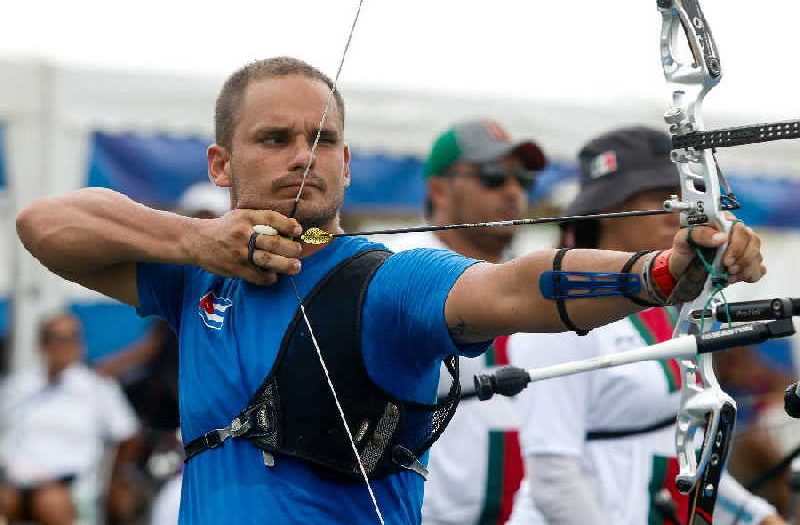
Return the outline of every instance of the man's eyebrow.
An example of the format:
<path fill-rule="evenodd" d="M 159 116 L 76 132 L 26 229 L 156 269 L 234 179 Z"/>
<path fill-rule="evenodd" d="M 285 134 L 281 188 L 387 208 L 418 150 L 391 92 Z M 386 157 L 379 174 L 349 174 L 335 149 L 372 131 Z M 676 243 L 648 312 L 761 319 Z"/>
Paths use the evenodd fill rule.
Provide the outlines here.
<path fill-rule="evenodd" d="M 315 136 L 319 133 L 319 136 L 331 139 L 339 139 L 340 135 L 339 131 L 334 128 L 325 128 L 320 131 L 318 127 L 312 132 Z"/>
<path fill-rule="evenodd" d="M 289 127 L 285 126 L 262 126 L 264 127 L 259 127 L 255 129 L 255 134 L 260 135 L 274 133 L 289 133 Z"/>

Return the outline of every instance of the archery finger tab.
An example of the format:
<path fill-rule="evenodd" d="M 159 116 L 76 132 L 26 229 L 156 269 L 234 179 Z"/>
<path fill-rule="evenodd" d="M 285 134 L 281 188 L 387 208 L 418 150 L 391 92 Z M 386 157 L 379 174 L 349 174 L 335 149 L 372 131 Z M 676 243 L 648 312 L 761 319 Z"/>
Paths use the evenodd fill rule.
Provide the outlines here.
<path fill-rule="evenodd" d="M 252 227 L 254 233 L 260 235 L 278 235 L 278 231 L 274 227 L 267 225 L 256 225 Z"/>

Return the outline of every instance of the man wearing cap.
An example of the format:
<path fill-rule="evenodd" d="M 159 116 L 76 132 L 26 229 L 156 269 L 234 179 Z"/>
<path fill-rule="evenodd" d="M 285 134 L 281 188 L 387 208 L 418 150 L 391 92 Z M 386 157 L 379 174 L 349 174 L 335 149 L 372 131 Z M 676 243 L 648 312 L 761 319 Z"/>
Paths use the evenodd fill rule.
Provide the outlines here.
<path fill-rule="evenodd" d="M 497 337 L 485 355 L 460 359 L 460 377 L 462 385 L 462 401 L 447 430 L 432 448 L 422 513 L 424 525 L 465 525 L 483 523 L 504 523 L 509 516 L 513 500 L 523 473 L 522 459 L 519 450 L 517 417 L 508 398 L 498 396 L 487 402 L 480 402 L 474 395 L 473 375 L 490 367 L 507 364 L 506 348 L 507 336 Z M 425 217 L 434 225 L 514 219 L 526 216 L 529 196 L 537 174 L 546 164 L 546 159 L 538 144 L 529 140 L 513 143 L 507 130 L 494 120 L 483 119 L 457 123 L 439 135 L 434 142 L 425 165 L 426 190 Z M 395 251 L 416 248 L 448 249 L 469 257 L 499 263 L 511 258 L 510 250 L 514 233 L 512 227 L 479 230 L 457 230 L 388 236 L 385 243 Z M 439 393 L 446 394 L 448 385 L 442 380 Z"/>
<path fill-rule="evenodd" d="M 586 524 L 641 525 L 652 523 L 687 523 L 688 498 L 677 491 L 674 480 L 678 468 L 674 442 L 675 418 L 680 402 L 681 377 L 676 359 L 662 362 L 644 362 L 532 384 L 517 397 L 520 421 L 520 438 L 526 463 L 526 479 L 515 503 L 511 525 L 582 525 Z M 671 194 L 678 193 L 679 176 L 669 157 L 671 146 L 668 135 L 643 126 L 613 130 L 590 141 L 579 152 L 580 190 L 566 212 L 571 215 L 639 209 L 658 209 Z M 670 338 L 675 312 L 670 308 L 652 308 L 592 331 L 586 338 L 572 334 L 514 334 L 509 341 L 510 358 L 514 365 L 530 368 L 595 357 L 651 344 Z M 563 247 L 637 251 L 667 247 L 679 226 L 677 215 L 656 215 L 636 219 L 585 221 L 563 226 Z M 713 523 L 746 525 L 783 523 L 770 504 L 748 493 L 726 474 L 721 485 Z"/>
<path fill-rule="evenodd" d="M 539 292 L 538 277 L 553 266 L 553 250 L 536 251 L 500 265 L 482 262 L 444 250 L 413 250 L 392 254 L 364 237 L 341 236 L 326 244 L 300 244 L 297 239 L 310 226 L 340 233 L 339 213 L 351 176 L 343 98 L 326 75 L 304 62 L 287 56 L 249 63 L 228 77 L 216 102 L 215 142 L 207 150 L 209 174 L 215 184 L 230 189 L 232 210 L 218 219 L 192 219 L 148 208 L 110 190 L 87 188 L 60 197 L 36 199 L 17 215 L 17 230 L 24 245 L 44 264 L 59 275 L 137 307 L 140 314 L 164 317 L 179 336 L 181 427 L 187 447 L 180 515 L 180 524 L 369 524 L 416 525 L 420 520 L 427 448 L 438 438 L 454 408 L 452 403 L 434 406 L 441 362 L 453 363 L 456 355 L 479 356 L 495 336 L 521 331 L 546 332 L 566 329 L 556 306 Z M 758 236 L 739 223 L 732 229 L 726 253 L 733 275 L 744 281 L 759 281 L 763 272 Z M 569 318 L 583 328 L 599 326 L 642 309 L 625 297 L 616 297 L 570 303 Z M 563 263 L 570 270 L 615 271 L 633 256 L 627 253 L 590 250 L 570 254 Z M 671 276 L 682 277 L 694 255 L 684 235 L 676 235 L 667 267 Z M 693 238 L 703 246 L 721 246 L 729 237 L 709 225 L 695 228 Z M 642 299 L 668 293 L 645 282 Z M 642 276 L 645 261 L 639 260 L 632 271 Z M 361 474 L 371 477 L 366 487 Z"/>

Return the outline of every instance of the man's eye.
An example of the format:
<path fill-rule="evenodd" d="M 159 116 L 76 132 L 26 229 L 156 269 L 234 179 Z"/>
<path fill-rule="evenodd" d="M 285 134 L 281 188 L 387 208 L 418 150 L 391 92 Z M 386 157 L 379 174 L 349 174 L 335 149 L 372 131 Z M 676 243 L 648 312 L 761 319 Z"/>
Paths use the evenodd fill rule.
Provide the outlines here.
<path fill-rule="evenodd" d="M 279 135 L 269 135 L 262 137 L 261 142 L 267 145 L 278 145 L 286 143 L 286 137 Z"/>
<path fill-rule="evenodd" d="M 335 135 L 322 133 L 319 138 L 319 142 L 325 144 L 336 144 L 338 141 L 338 137 Z"/>

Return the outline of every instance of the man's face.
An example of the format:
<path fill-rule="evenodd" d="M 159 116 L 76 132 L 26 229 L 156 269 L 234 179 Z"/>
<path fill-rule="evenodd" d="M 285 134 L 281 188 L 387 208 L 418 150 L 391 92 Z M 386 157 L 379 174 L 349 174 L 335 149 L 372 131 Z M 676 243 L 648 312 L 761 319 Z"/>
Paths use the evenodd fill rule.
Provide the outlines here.
<path fill-rule="evenodd" d="M 496 221 L 522 217 L 528 210 L 528 193 L 519 179 L 511 174 L 502 179 L 489 180 L 481 177 L 479 165 L 458 162 L 453 165 L 448 177 L 438 177 L 444 187 L 443 191 L 431 196 L 435 207 L 444 217 L 443 221 L 451 223 Z M 513 173 L 513 170 L 522 167 L 521 161 L 514 155 L 509 155 L 495 162 L 506 169 L 508 174 Z M 491 228 L 480 231 L 480 234 L 507 238 L 509 242 L 514 233 L 508 228 Z"/>
<path fill-rule="evenodd" d="M 240 103 L 237 123 L 234 129 L 231 151 L 217 152 L 222 159 L 221 163 L 215 163 L 212 153 L 213 145 L 209 150 L 209 166 L 218 185 L 231 187 L 234 208 L 244 209 L 271 209 L 286 215 L 290 214 L 309 159 L 329 90 L 323 82 L 296 75 L 255 81 L 246 88 Z M 344 141 L 342 120 L 335 99 L 331 104 L 301 196 L 296 218 L 307 228 L 313 226 L 324 227 L 336 218 L 343 200 L 344 190 L 350 183 L 349 150 Z"/>
<path fill-rule="evenodd" d="M 672 241 L 679 228 L 679 213 L 601 220 L 600 248 L 614 249 L 632 252 L 649 249 L 667 249 L 672 245 Z M 644 210 L 661 209 L 665 200 L 672 194 L 678 194 L 678 188 L 662 188 L 637 193 L 615 208 L 607 211 L 612 212 L 634 210 Z"/>
<path fill-rule="evenodd" d="M 41 347 L 43 356 L 49 370 L 57 373 L 80 360 L 84 349 L 84 343 L 81 328 L 77 319 L 70 315 L 64 315 L 51 320 L 42 335 Z"/>

